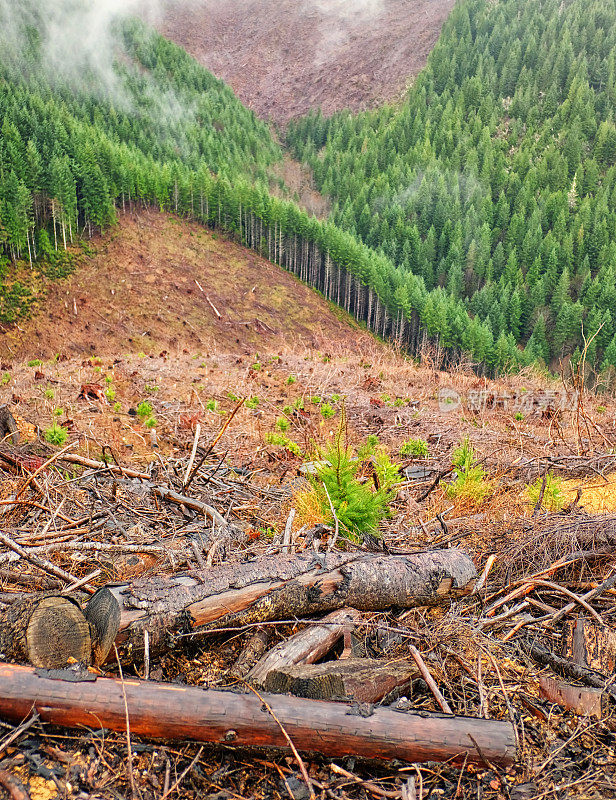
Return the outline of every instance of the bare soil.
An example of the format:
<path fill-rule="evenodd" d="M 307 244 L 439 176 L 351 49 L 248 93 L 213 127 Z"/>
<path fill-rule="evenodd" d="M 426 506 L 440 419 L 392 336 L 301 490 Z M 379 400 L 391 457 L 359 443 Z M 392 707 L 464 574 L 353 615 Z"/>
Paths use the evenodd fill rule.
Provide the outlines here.
<path fill-rule="evenodd" d="M 398 98 L 422 68 L 454 3 L 450 0 L 366 0 L 348 2 L 333 0 L 233 0 L 223 3 L 217 0 L 169 2 L 160 26 L 161 32 L 178 43 L 215 74 L 230 84 L 240 99 L 259 115 L 282 124 L 319 106 L 327 116 L 346 107 L 356 111 Z"/>
<path fill-rule="evenodd" d="M 64 358 L 76 355 L 115 355 L 126 352 L 153 354 L 165 350 L 181 353 L 184 349 L 197 350 L 232 351 L 241 354 L 311 348 L 319 350 L 342 345 L 350 350 L 371 338 L 356 325 L 349 325 L 350 319 L 291 275 L 255 254 L 198 226 L 152 210 L 122 217 L 119 227 L 91 242 L 96 251 L 69 279 L 50 284 L 40 312 L 30 320 L 6 331 L 0 339 L 0 355 L 5 358 L 47 359 L 59 354 Z"/>

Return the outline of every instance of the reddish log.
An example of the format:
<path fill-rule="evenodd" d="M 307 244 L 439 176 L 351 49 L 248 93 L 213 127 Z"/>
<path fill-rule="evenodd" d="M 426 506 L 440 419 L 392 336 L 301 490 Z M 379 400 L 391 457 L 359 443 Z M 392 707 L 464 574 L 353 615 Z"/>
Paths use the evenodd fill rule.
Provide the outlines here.
<path fill-rule="evenodd" d="M 396 759 L 412 763 L 435 761 L 511 764 L 516 753 L 513 727 L 507 722 L 448 716 L 407 714 L 377 707 L 368 717 L 354 712 L 347 704 L 268 694 L 263 696 L 299 751 L 320 753 L 331 758 L 351 756 L 380 760 Z M 279 725 L 254 693 L 240 694 L 135 680 L 124 680 L 131 734 L 148 738 L 192 740 L 242 747 L 289 747 Z M 36 709 L 42 721 L 71 727 L 104 728 L 122 732 L 126 730 L 125 707 L 121 680 L 105 678 L 77 683 L 40 676 L 30 667 L 0 663 L 0 717 L 15 722 L 21 722 Z"/>

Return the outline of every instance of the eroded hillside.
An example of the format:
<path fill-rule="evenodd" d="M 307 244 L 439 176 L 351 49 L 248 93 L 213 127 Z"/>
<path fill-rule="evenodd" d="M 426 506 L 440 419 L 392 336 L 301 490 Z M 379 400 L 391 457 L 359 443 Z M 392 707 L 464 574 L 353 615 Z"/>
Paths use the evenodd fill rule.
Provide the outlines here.
<path fill-rule="evenodd" d="M 453 5 L 453 0 L 365 0 L 350 4 L 329 0 L 234 0 L 225 4 L 214 0 L 170 2 L 160 30 L 186 49 L 205 66 L 231 85 L 241 100 L 260 115 L 282 124 L 319 106 L 326 115 L 347 107 L 357 111 L 397 97 L 423 66 Z"/>

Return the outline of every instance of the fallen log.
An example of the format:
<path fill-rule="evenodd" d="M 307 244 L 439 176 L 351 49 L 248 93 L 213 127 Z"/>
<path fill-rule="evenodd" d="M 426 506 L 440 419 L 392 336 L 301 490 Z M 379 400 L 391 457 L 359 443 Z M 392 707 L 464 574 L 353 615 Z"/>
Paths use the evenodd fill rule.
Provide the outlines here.
<path fill-rule="evenodd" d="M 269 628 L 257 628 L 250 637 L 246 645 L 229 671 L 230 677 L 243 678 L 250 672 L 264 655 L 269 645 L 272 632 Z"/>
<path fill-rule="evenodd" d="M 264 558 L 241 564 L 225 564 L 209 570 L 199 570 L 176 576 L 159 576 L 137 579 L 131 583 L 108 587 L 120 606 L 120 627 L 116 643 L 133 657 L 143 653 L 144 633 L 148 632 L 150 653 L 169 650 L 169 634 L 181 635 L 271 621 L 318 615 L 348 606 L 363 611 L 385 610 L 392 607 L 409 608 L 414 606 L 436 604 L 471 592 L 476 578 L 476 572 L 471 558 L 457 548 L 399 556 L 387 556 L 361 553 L 295 554 Z"/>
<path fill-rule="evenodd" d="M 530 646 L 530 655 L 536 662 L 545 666 L 549 666 L 557 672 L 566 677 L 578 680 L 591 687 L 600 689 L 616 701 L 616 683 L 610 683 L 608 678 L 595 670 L 581 666 L 573 661 L 553 653 L 546 648 L 535 643 Z"/>
<path fill-rule="evenodd" d="M 420 674 L 413 660 L 392 660 L 361 658 L 350 658 L 318 664 L 299 664 L 271 671 L 267 675 L 264 687 L 266 691 L 274 693 L 290 693 L 296 696 L 320 700 L 346 699 L 361 703 L 377 703 L 394 689 L 408 685 L 411 679 Z"/>
<path fill-rule="evenodd" d="M 313 664 L 329 652 L 344 633 L 346 627 L 359 620 L 360 614 L 353 609 L 345 608 L 327 615 L 320 623 L 312 625 L 272 648 L 253 668 L 248 674 L 247 679 L 250 683 L 258 687 L 266 685 L 268 676 L 271 672 L 300 664 Z"/>
<path fill-rule="evenodd" d="M 37 675 L 33 668 L 0 663 L 0 717 L 13 722 L 22 721 L 34 711 L 38 712 L 42 721 L 72 727 L 103 728 L 125 732 L 127 713 L 132 735 L 165 740 L 186 739 L 240 747 L 263 747 L 288 748 L 288 743 L 281 730 L 282 725 L 298 750 L 320 753 L 327 757 L 352 756 L 378 760 L 397 759 L 411 763 L 438 761 L 511 764 L 516 756 L 514 732 L 511 723 L 463 717 L 406 714 L 378 707 L 366 718 L 346 704 L 275 695 L 238 694 L 170 684 L 101 678 L 76 683 Z M 276 718 L 268 711 L 262 700 L 266 701 Z"/>

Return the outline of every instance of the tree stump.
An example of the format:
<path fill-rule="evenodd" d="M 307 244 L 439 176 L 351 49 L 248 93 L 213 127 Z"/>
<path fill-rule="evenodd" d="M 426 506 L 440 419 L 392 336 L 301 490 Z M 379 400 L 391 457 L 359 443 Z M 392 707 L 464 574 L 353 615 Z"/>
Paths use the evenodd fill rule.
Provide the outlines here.
<path fill-rule="evenodd" d="M 16 446 L 19 442 L 19 430 L 14 418 L 9 409 L 8 405 L 4 404 L 0 406 L 0 441 L 4 441 L 9 438 L 10 438 L 12 444 Z"/>

